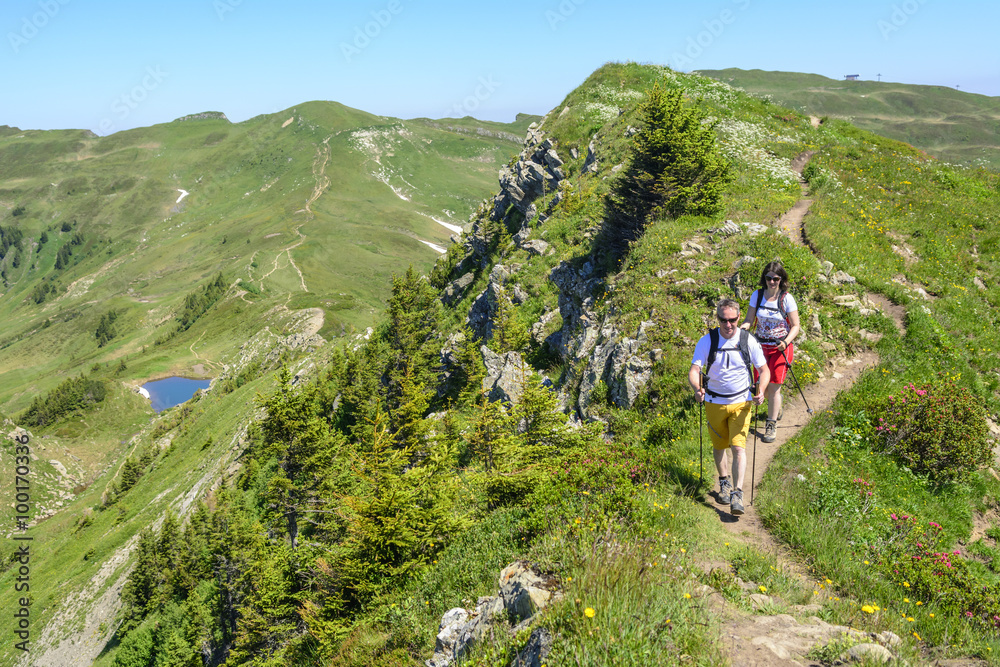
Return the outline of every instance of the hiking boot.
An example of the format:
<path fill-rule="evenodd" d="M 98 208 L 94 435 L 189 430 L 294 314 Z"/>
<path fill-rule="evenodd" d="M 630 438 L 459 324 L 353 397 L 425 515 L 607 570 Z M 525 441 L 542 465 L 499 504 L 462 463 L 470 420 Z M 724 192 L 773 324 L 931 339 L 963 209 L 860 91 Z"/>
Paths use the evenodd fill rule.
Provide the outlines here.
<path fill-rule="evenodd" d="M 761 438 L 763 442 L 768 443 L 774 442 L 776 438 L 776 421 L 772 420 L 767 420 L 766 423 L 764 435 Z"/>
<path fill-rule="evenodd" d="M 730 504 L 731 495 L 733 488 L 729 478 L 727 477 L 719 479 L 720 489 L 717 495 L 717 502 L 720 504 Z"/>
<path fill-rule="evenodd" d="M 743 493 L 742 489 L 736 489 L 731 492 L 730 509 L 732 515 L 739 516 L 744 514 L 743 497 Z"/>

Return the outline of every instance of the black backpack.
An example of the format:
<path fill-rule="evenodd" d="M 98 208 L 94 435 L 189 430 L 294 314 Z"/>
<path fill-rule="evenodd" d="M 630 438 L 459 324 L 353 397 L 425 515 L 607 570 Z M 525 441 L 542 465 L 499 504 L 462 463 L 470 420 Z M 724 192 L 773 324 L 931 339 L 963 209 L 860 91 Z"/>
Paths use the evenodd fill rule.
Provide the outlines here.
<path fill-rule="evenodd" d="M 745 393 L 746 389 L 730 394 L 721 394 L 708 389 L 708 373 L 716 358 L 720 345 L 720 334 L 718 328 L 714 328 L 709 331 L 710 341 L 710 348 L 706 364 L 702 372 L 705 378 L 705 390 L 708 395 L 721 398 L 729 398 Z M 739 338 L 737 348 L 748 372 L 749 386 L 752 390 L 756 383 L 749 348 L 749 331 L 741 328 L 739 332 Z"/>

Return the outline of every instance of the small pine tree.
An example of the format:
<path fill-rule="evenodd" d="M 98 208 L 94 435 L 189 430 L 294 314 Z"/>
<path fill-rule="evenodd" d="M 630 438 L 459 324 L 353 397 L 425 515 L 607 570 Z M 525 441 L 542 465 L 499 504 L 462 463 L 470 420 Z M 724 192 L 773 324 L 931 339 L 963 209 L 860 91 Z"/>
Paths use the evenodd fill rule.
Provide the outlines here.
<path fill-rule="evenodd" d="M 639 108 L 642 125 L 629 149 L 627 167 L 613 185 L 606 202 L 604 239 L 612 248 L 620 253 L 641 236 L 651 217 L 666 215 L 676 217 L 686 214 L 711 215 L 721 208 L 722 187 L 731 177 L 728 165 L 717 150 L 713 124 L 707 123 L 705 113 L 697 107 L 684 105 L 681 90 L 665 91 L 657 84 L 647 92 L 646 99 Z"/>
<path fill-rule="evenodd" d="M 492 329 L 492 337 L 488 345 L 495 353 L 502 354 L 506 352 L 519 350 L 526 346 L 529 340 L 529 335 L 527 329 L 520 321 L 517 315 L 515 306 L 502 285 L 496 285 L 496 312 Z"/>

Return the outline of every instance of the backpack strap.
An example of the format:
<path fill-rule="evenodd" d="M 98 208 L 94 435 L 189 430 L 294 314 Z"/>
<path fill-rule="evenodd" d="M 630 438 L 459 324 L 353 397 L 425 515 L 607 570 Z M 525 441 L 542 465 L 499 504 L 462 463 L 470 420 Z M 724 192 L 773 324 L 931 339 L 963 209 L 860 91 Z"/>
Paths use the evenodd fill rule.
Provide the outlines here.
<path fill-rule="evenodd" d="M 702 372 L 705 377 L 705 385 L 707 388 L 707 378 L 709 370 L 714 362 L 719 348 L 719 328 L 714 328 L 709 330 L 710 344 L 710 348 L 705 367 Z"/>
<path fill-rule="evenodd" d="M 702 372 L 704 376 L 704 385 L 706 393 L 714 397 L 729 398 L 746 393 L 747 389 L 728 394 L 722 394 L 708 389 L 708 373 L 718 353 L 720 332 L 718 328 L 709 330 L 710 342 L 710 349 L 706 364 Z M 739 337 L 737 347 L 747 371 L 751 393 L 756 384 L 749 348 L 749 332 L 744 329 L 739 329 Z"/>
<path fill-rule="evenodd" d="M 738 346 L 739 350 L 748 374 L 750 388 L 753 389 L 756 384 L 752 362 L 749 349 L 749 339 L 750 335 L 748 331 L 740 328 Z"/>

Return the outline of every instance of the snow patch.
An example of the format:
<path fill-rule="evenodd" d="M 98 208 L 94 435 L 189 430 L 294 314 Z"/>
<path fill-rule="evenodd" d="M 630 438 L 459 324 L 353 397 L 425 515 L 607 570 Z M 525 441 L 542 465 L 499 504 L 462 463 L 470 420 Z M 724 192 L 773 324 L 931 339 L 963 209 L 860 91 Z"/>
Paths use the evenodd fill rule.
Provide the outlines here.
<path fill-rule="evenodd" d="M 430 219 L 444 227 L 450 231 L 454 233 L 459 234 L 463 233 L 462 227 L 443 221 L 430 215 L 419 212 L 417 213 L 421 215 Z"/>
<path fill-rule="evenodd" d="M 189 193 L 186 191 L 182 189 L 177 189 L 177 191 L 181 193 L 179 197 L 177 199 L 175 203 L 180 203 Z"/>
<path fill-rule="evenodd" d="M 430 242 L 422 240 L 418 240 L 440 254 L 446 253 L 446 249 L 440 246 Z"/>

